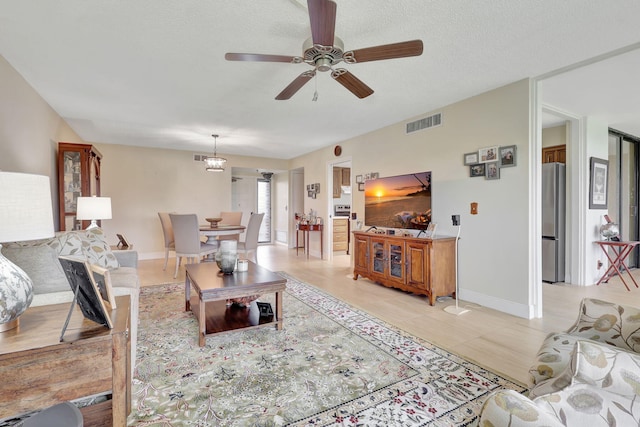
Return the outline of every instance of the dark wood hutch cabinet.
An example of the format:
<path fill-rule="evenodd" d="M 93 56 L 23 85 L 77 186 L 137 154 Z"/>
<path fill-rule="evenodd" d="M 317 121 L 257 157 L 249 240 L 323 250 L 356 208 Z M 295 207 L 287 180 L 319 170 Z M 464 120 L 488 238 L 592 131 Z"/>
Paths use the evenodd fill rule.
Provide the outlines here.
<path fill-rule="evenodd" d="M 91 221 L 80 221 L 76 220 L 77 197 L 100 196 L 100 171 L 102 156 L 94 145 L 59 142 L 58 147 L 58 181 L 59 225 L 61 231 L 86 228 Z"/>

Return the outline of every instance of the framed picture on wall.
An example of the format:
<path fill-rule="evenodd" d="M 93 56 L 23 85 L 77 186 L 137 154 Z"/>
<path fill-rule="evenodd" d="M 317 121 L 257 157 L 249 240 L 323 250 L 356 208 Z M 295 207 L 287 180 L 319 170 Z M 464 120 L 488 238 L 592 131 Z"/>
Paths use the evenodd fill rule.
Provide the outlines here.
<path fill-rule="evenodd" d="M 490 180 L 495 180 L 500 179 L 500 171 L 499 162 L 495 161 L 493 162 L 486 163 L 486 170 L 485 179 Z"/>
<path fill-rule="evenodd" d="M 484 163 L 479 163 L 481 164 L 473 164 L 469 166 L 469 176 L 472 177 L 484 177 L 486 168 Z"/>
<path fill-rule="evenodd" d="M 590 160 L 590 176 L 589 199 L 589 209 L 607 209 L 608 171 L 608 161 L 599 158 L 591 157 Z"/>
<path fill-rule="evenodd" d="M 498 146 L 493 146 L 491 147 L 487 147 L 480 149 L 478 153 L 479 157 L 479 162 L 492 162 L 498 160 Z"/>
<path fill-rule="evenodd" d="M 512 167 L 516 166 L 517 162 L 516 153 L 516 145 L 512 145 L 499 148 L 499 159 L 501 168 L 508 167 Z"/>
<path fill-rule="evenodd" d="M 478 152 L 473 152 L 471 153 L 465 153 L 463 157 L 464 165 L 473 165 L 478 163 Z"/>

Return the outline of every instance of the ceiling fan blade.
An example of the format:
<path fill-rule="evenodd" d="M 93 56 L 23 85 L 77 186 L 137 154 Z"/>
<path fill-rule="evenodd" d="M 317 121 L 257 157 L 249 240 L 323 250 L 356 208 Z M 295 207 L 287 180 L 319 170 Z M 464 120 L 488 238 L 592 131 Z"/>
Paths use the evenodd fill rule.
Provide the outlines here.
<path fill-rule="evenodd" d="M 302 73 L 284 89 L 281 93 L 277 95 L 276 100 L 288 100 L 300 89 L 309 81 L 315 76 L 315 70 L 310 70 Z"/>
<path fill-rule="evenodd" d="M 331 76 L 333 78 L 341 84 L 359 98 L 361 99 L 369 96 L 375 92 L 364 83 L 348 71 L 345 69 L 340 68 L 332 71 Z"/>
<path fill-rule="evenodd" d="M 300 63 L 304 60 L 300 57 L 295 56 L 275 55 L 261 54 L 239 53 L 225 53 L 225 59 L 229 61 L 247 61 L 270 62 Z"/>
<path fill-rule="evenodd" d="M 333 46 L 335 29 L 336 13 L 337 8 L 336 3 L 330 0 L 308 0 L 308 6 L 312 38 L 314 45 Z"/>
<path fill-rule="evenodd" d="M 347 63 L 358 63 L 371 61 L 382 60 L 406 57 L 417 56 L 421 55 L 423 52 L 423 42 L 420 40 L 411 40 L 413 41 L 408 41 L 359 49 L 344 53 L 343 58 Z"/>

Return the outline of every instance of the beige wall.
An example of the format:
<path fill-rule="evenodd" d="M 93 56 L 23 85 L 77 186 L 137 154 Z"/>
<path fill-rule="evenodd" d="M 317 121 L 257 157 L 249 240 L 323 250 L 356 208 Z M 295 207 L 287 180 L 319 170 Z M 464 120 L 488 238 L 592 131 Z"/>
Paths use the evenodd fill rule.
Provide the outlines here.
<path fill-rule="evenodd" d="M 566 145 L 567 137 L 567 125 L 556 126 L 542 129 L 542 146 L 545 147 L 557 146 L 562 145 Z"/>
<path fill-rule="evenodd" d="M 134 244 L 143 259 L 163 256 L 164 243 L 157 214 L 160 210 L 197 213 L 201 217 L 212 216 L 222 210 L 229 210 L 231 202 L 231 165 L 223 174 L 207 173 L 204 169 L 204 165 L 193 161 L 193 152 L 187 151 L 152 149 L 99 143 L 95 143 L 103 155 L 101 183 L 102 195 L 112 197 L 113 219 L 103 221 L 103 226 L 112 243 L 116 243 L 115 233 L 125 234 Z M 56 151 L 58 141 L 85 143 L 4 58 L 0 56 L 0 162 L 0 170 L 41 174 L 50 176 L 55 220 L 57 230 L 57 176 Z M 236 167 L 287 170 L 289 161 L 256 157 L 226 155 L 229 164 Z"/>
<path fill-rule="evenodd" d="M 443 125 L 406 135 L 405 123 L 433 114 L 429 113 L 340 143 L 343 148 L 342 157 L 352 157 L 352 176 L 374 172 L 387 176 L 432 170 L 433 219 L 438 225 L 438 232 L 455 236 L 456 230 L 451 223 L 451 214 L 461 214 L 461 237 L 459 249 L 459 280 L 462 298 L 524 316 L 529 312 L 529 259 L 532 248 L 529 242 L 529 224 L 531 213 L 529 198 L 529 109 L 530 101 L 529 80 L 523 80 L 437 110 L 443 114 Z M 463 165 L 463 154 L 485 147 L 517 145 L 517 166 L 503 169 L 500 180 L 489 181 L 482 178 L 469 178 L 469 168 Z M 327 164 L 335 159 L 332 146 L 292 160 L 291 168 L 304 167 L 305 184 L 316 182 L 326 183 Z M 305 213 L 314 208 L 322 217 L 328 214 L 331 194 L 324 190 L 318 199 L 305 198 Z M 352 209 L 362 218 L 364 214 L 364 192 L 352 191 Z M 470 215 L 470 202 L 479 202 L 479 215 Z"/>
<path fill-rule="evenodd" d="M 0 115 L 0 170 L 47 175 L 51 177 L 52 199 L 54 212 L 57 212 L 57 205 L 56 149 L 58 141 L 82 142 L 82 140 L 4 58 L 0 55 Z M 57 228 L 57 215 L 55 215 L 55 222 Z"/>

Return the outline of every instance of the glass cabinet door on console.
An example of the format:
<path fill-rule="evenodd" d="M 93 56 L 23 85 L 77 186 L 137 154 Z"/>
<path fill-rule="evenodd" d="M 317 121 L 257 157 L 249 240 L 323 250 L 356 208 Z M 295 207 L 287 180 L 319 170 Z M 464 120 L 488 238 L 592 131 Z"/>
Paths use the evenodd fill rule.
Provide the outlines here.
<path fill-rule="evenodd" d="M 61 231 L 87 228 L 89 221 L 76 221 L 77 197 L 100 196 L 100 168 L 102 155 L 93 145 L 59 142 L 58 147 L 58 169 L 59 225 Z"/>
<path fill-rule="evenodd" d="M 394 281 L 403 282 L 405 275 L 405 265 L 404 242 L 400 241 L 393 241 L 384 237 L 377 238 L 372 236 L 370 245 L 371 263 L 371 274 L 377 276 L 381 279 L 393 280 Z"/>
<path fill-rule="evenodd" d="M 396 279 L 400 281 L 404 281 L 405 272 L 404 251 L 404 246 L 403 242 L 395 243 L 390 242 L 388 246 L 389 260 L 389 269 L 388 273 L 389 277 Z"/>
<path fill-rule="evenodd" d="M 374 275 L 378 275 L 384 278 L 386 275 L 386 269 L 385 242 L 383 239 L 371 238 L 370 252 L 371 260 L 371 273 Z"/>

